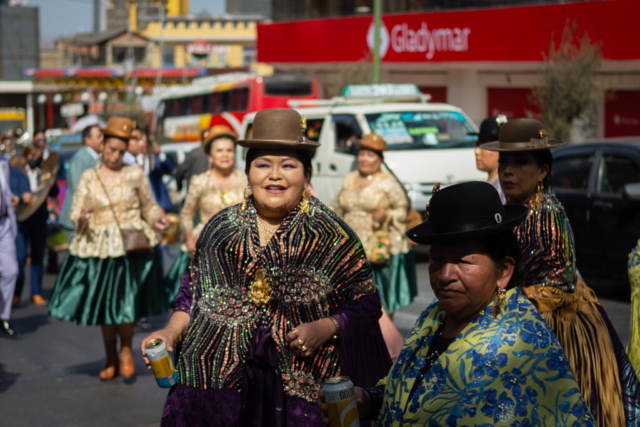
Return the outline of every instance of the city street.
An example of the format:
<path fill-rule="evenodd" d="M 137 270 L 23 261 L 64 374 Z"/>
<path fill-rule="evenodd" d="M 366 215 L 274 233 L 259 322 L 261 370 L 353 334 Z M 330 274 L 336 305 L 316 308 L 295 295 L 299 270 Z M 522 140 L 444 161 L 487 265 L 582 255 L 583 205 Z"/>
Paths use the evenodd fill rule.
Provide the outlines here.
<path fill-rule="evenodd" d="M 151 372 L 146 370 L 140 357 L 136 358 L 137 377 L 128 383 L 119 377 L 112 381 L 103 383 L 96 377 L 105 362 L 100 329 L 96 327 L 81 327 L 48 317 L 46 309 L 24 304 L 14 312 L 14 323 L 21 336 L 16 340 L 0 337 L 0 411 L 3 415 L 0 426 L 153 426 L 159 424 L 166 391 L 158 387 Z M 394 320 L 401 331 L 406 334 L 419 314 L 434 298 L 429 286 L 426 261 L 418 263 L 419 295 L 412 305 L 396 313 Z M 625 302 L 602 300 L 622 340 L 626 345 L 629 329 L 629 304 Z M 51 292 L 55 276 L 45 275 L 45 297 Z M 138 330 L 134 338 L 134 351 L 148 331 Z M 163 316 L 152 319 L 154 326 L 161 327 L 168 317 Z M 27 299 L 27 289 L 22 301 Z"/>

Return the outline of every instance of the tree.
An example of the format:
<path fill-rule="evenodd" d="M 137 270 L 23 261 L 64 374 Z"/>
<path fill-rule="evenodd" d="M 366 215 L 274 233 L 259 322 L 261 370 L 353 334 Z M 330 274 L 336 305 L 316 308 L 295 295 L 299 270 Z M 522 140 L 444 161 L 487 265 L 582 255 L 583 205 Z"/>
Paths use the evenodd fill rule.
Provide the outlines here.
<path fill-rule="evenodd" d="M 575 22 L 566 24 L 559 45 L 552 41 L 548 56 L 545 55 L 545 65 L 540 74 L 540 84 L 534 87 L 532 99 L 533 103 L 540 107 L 543 113 L 543 119 L 545 126 L 552 138 L 568 140 L 575 121 L 580 120 L 585 124 L 588 132 L 594 128 L 596 109 L 598 103 L 602 98 L 606 86 L 599 78 L 602 56 L 600 43 L 592 43 L 587 33 L 578 41 L 576 33 L 577 26 Z"/>
<path fill-rule="evenodd" d="M 340 68 L 334 73 L 329 76 L 324 80 L 325 94 L 327 97 L 340 96 L 347 85 L 360 84 L 370 84 L 372 80 L 372 64 L 365 59 Z"/>

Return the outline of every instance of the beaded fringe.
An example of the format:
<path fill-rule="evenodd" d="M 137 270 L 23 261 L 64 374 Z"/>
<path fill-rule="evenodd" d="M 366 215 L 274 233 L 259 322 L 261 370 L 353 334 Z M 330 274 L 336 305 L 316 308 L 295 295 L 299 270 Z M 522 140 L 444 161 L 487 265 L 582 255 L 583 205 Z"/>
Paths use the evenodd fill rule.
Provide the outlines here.
<path fill-rule="evenodd" d="M 640 288 L 640 243 L 637 248 L 629 255 L 629 267 L 628 272 L 631 289 L 631 316 L 629 342 L 627 348 L 627 353 L 631 363 L 637 375 L 640 377 Z"/>
<path fill-rule="evenodd" d="M 624 426 L 626 422 L 623 404 L 622 391 L 616 357 L 606 324 L 596 306 L 601 306 L 594 292 L 578 278 L 575 293 L 565 293 L 555 288 L 534 286 L 524 288 L 525 293 L 539 304 L 540 312 L 555 333 L 568 358 L 588 407 L 598 409 L 594 416 L 600 426 Z M 596 405 L 592 405 L 594 398 Z"/>

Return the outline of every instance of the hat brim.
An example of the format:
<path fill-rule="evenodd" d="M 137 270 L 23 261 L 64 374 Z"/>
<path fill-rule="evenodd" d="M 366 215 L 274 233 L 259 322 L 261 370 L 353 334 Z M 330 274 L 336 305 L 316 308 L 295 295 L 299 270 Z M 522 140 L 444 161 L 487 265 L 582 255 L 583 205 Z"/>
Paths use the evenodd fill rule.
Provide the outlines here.
<path fill-rule="evenodd" d="M 318 142 L 310 140 L 303 142 L 287 140 L 271 140 L 249 139 L 237 140 L 236 143 L 242 147 L 264 149 L 287 150 L 313 150 L 321 146 Z"/>
<path fill-rule="evenodd" d="M 427 220 L 406 232 L 406 237 L 412 241 L 419 244 L 432 244 L 478 237 L 482 237 L 496 234 L 502 231 L 509 230 L 521 223 L 526 217 L 529 212 L 529 208 L 525 206 L 504 206 L 505 210 L 506 220 L 501 223 L 487 227 L 465 231 L 461 231 L 446 233 L 434 233 L 431 222 Z"/>
<path fill-rule="evenodd" d="M 490 151 L 501 152 L 509 152 L 534 151 L 549 150 L 557 148 L 563 146 L 567 144 L 567 142 L 562 140 L 553 140 L 549 139 L 547 145 L 541 146 L 530 146 L 528 142 L 519 142 L 515 144 L 521 144 L 524 146 L 518 147 L 505 147 L 500 145 L 500 141 L 495 141 L 486 143 L 480 145 L 480 148 Z"/>
<path fill-rule="evenodd" d="M 214 141 L 220 138 L 228 138 L 234 141 L 235 143 L 237 140 L 237 136 L 236 134 L 226 133 L 219 133 L 212 136 L 214 137 L 207 138 L 203 145 L 203 150 L 208 154 L 211 147 Z"/>
<path fill-rule="evenodd" d="M 356 145 L 364 149 L 380 152 L 388 151 L 389 149 L 385 147 L 380 148 L 379 146 L 374 146 L 362 141 L 356 141 Z"/>
<path fill-rule="evenodd" d="M 128 140 L 132 138 L 132 137 L 131 133 L 127 134 L 123 132 L 116 131 L 106 128 L 101 128 L 102 134 L 106 137 L 114 137 L 122 139 Z"/>

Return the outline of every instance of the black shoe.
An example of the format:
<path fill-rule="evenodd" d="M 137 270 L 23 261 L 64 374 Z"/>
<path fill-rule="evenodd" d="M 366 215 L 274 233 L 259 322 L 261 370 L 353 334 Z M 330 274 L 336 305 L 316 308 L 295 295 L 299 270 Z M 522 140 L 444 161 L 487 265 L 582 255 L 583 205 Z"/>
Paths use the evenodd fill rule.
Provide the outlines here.
<path fill-rule="evenodd" d="M 11 337 L 15 337 L 17 334 L 8 320 L 0 320 L 0 332 L 1 332 Z"/>

